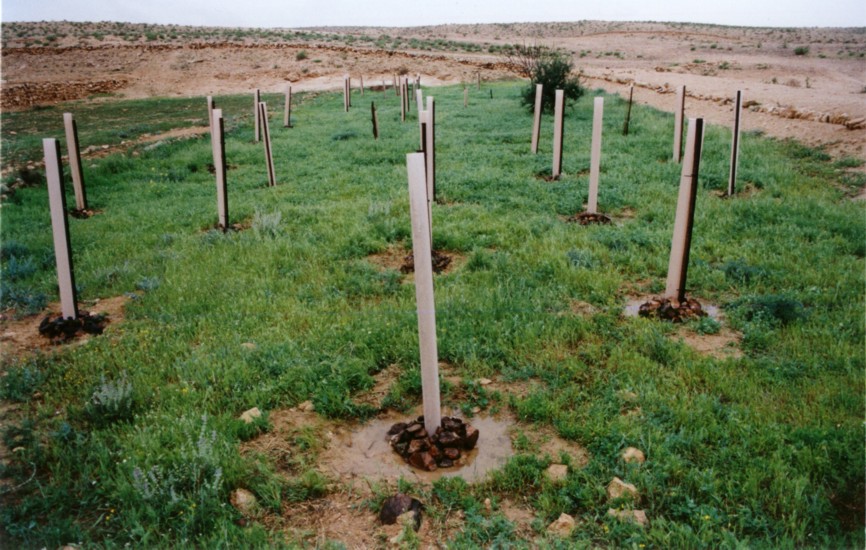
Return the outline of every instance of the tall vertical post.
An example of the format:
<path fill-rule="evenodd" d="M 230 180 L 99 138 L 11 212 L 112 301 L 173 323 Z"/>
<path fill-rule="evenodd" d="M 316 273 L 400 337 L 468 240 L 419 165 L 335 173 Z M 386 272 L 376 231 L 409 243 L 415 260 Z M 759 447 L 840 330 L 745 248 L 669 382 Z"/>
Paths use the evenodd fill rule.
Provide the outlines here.
<path fill-rule="evenodd" d="M 594 215 L 597 211 L 601 148 L 603 123 L 604 97 L 596 97 L 594 100 L 594 110 L 592 132 L 591 157 L 590 167 L 589 190 L 587 212 Z"/>
<path fill-rule="evenodd" d="M 348 73 L 346 76 L 347 98 L 348 104 L 351 109 L 351 77 Z"/>
<path fill-rule="evenodd" d="M 260 90 L 256 89 L 254 92 L 254 123 L 255 125 L 254 130 L 255 134 L 254 138 L 254 142 L 258 143 L 261 138 L 261 128 L 260 109 L 259 105 L 261 102 L 261 97 Z"/>
<path fill-rule="evenodd" d="M 481 88 L 481 75 L 480 70 L 477 74 L 477 89 L 480 90 Z"/>
<path fill-rule="evenodd" d="M 622 135 L 627 136 L 629 132 L 630 120 L 630 115 L 632 107 L 634 85 L 632 84 L 629 89 L 629 95 L 626 115 L 623 126 Z"/>
<path fill-rule="evenodd" d="M 406 98 L 405 83 L 401 78 L 399 89 L 400 87 L 400 94 L 399 92 L 400 97 L 401 111 L 401 121 L 405 123 L 406 117 Z"/>
<path fill-rule="evenodd" d="M 60 148 L 59 141 L 53 138 L 43 139 L 43 146 L 53 237 L 62 315 L 64 319 L 78 319 L 77 298 L 76 293 L 71 249 L 66 208 L 66 200 L 63 188 L 62 171 L 60 160 Z"/>
<path fill-rule="evenodd" d="M 564 90 L 555 90 L 554 126 L 553 149 L 553 163 L 551 176 L 555 179 L 559 177 L 561 173 L 562 161 L 562 151 L 564 124 L 563 120 L 564 102 Z"/>
<path fill-rule="evenodd" d="M 441 424 L 440 392 L 438 374 L 438 356 L 436 336 L 435 302 L 434 297 L 431 240 L 426 201 L 424 155 L 420 153 L 407 154 L 407 169 L 408 175 L 414 263 L 414 272 L 417 307 L 423 406 L 425 428 L 431 435 Z"/>
<path fill-rule="evenodd" d="M 360 91 L 360 95 L 363 96 L 364 94 L 364 84 L 363 75 L 360 75 L 359 78 Z"/>
<path fill-rule="evenodd" d="M 396 74 L 394 75 L 393 76 L 393 83 L 394 87 L 395 95 L 400 96 L 400 91 L 398 88 L 398 79 Z"/>
<path fill-rule="evenodd" d="M 531 150 L 532 154 L 537 154 L 540 132 L 540 127 L 541 119 L 543 84 L 537 84 L 535 94 L 534 117 L 531 142 Z"/>
<path fill-rule="evenodd" d="M 411 94 L 407 97 L 409 98 L 416 97 L 416 89 L 414 80 L 412 81 L 410 86 L 409 80 L 407 77 L 407 87 L 409 87 L 410 93 Z M 411 111 L 411 103 L 407 98 L 407 111 Z"/>
<path fill-rule="evenodd" d="M 285 97 L 284 116 L 284 127 L 288 128 L 292 128 L 291 116 L 292 106 L 292 88 L 293 87 L 289 86 L 286 93 Z"/>
<path fill-rule="evenodd" d="M 214 171 L 215 175 L 217 195 L 217 202 L 218 224 L 222 231 L 227 231 L 229 226 L 228 201 L 227 196 L 225 150 L 224 135 L 224 122 L 222 109 L 214 109 L 212 116 L 212 126 L 211 133 Z"/>
<path fill-rule="evenodd" d="M 673 161 L 678 163 L 681 161 L 682 151 L 682 140 L 684 116 L 684 107 L 686 91 L 686 87 L 683 85 L 678 88 L 675 109 L 675 122 L 674 131 L 673 154 Z"/>
<path fill-rule="evenodd" d="M 435 142 L 435 102 L 433 96 L 427 96 L 427 112 L 426 142 L 427 146 L 425 151 L 426 157 L 427 185 L 428 195 L 428 199 L 431 203 L 436 200 L 436 165 Z"/>
<path fill-rule="evenodd" d="M 432 249 L 432 205 L 431 194 L 429 186 L 428 157 L 428 152 L 430 145 L 428 141 L 428 134 L 427 130 L 429 123 L 428 111 L 420 111 L 418 117 L 419 117 L 420 137 L 420 147 L 419 151 L 423 156 L 425 167 L 425 186 L 424 190 L 426 198 L 427 217 L 431 242 L 431 251 Z"/>
<path fill-rule="evenodd" d="M 70 169 L 72 179 L 77 210 L 83 210 L 87 209 L 87 201 L 80 154 L 80 149 L 76 122 L 71 112 L 63 114 L 64 121 L 66 142 Z"/>
<path fill-rule="evenodd" d="M 697 186 L 703 136 L 703 118 L 691 118 L 689 121 L 685 156 L 682 168 L 681 177 L 671 249 L 668 274 L 666 284 L 665 296 L 677 305 L 685 300 L 685 292 L 696 197 Z"/>
<path fill-rule="evenodd" d="M 379 135 L 378 128 L 378 120 L 376 108 L 374 102 L 371 102 L 371 114 L 373 134 L 375 140 L 378 140 Z"/>
<path fill-rule="evenodd" d="M 349 112 L 350 107 L 349 98 L 349 79 L 348 75 L 345 75 L 343 84 L 344 100 L 344 108 L 345 112 Z"/>
<path fill-rule="evenodd" d="M 732 141 L 732 146 L 729 178 L 727 195 L 732 197 L 735 192 L 739 151 L 740 126 L 742 110 L 742 91 L 737 90 L 734 109 L 735 113 Z"/>
<path fill-rule="evenodd" d="M 213 111 L 215 107 L 215 104 L 212 96 L 207 96 L 206 99 L 208 111 L 208 120 L 209 126 L 212 126 Z"/>
<path fill-rule="evenodd" d="M 276 182 L 271 144 L 267 111 L 267 104 L 263 101 L 260 105 L 260 114 L 262 126 L 264 148 L 268 173 L 268 186 L 276 186 Z"/>
<path fill-rule="evenodd" d="M 423 93 L 421 89 L 416 88 L 415 91 L 416 108 L 419 113 L 424 110 Z"/>

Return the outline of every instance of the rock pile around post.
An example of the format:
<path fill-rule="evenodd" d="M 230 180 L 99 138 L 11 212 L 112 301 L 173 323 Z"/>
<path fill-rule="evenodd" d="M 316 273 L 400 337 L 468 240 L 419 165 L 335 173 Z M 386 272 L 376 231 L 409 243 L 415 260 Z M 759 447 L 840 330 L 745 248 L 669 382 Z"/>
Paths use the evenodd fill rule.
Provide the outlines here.
<path fill-rule="evenodd" d="M 447 269 L 451 262 L 452 258 L 447 254 L 438 250 L 433 250 L 431 254 L 432 260 L 432 265 L 434 273 L 441 273 Z M 400 267 L 400 271 L 405 274 L 413 273 L 415 268 L 414 265 L 414 254 L 411 253 L 405 256 L 403 265 Z"/>
<path fill-rule="evenodd" d="M 82 333 L 98 335 L 102 333 L 107 323 L 107 316 L 103 314 L 92 315 L 87 312 L 80 312 L 78 319 L 58 317 L 53 319 L 49 316 L 46 316 L 39 325 L 39 330 L 40 334 L 54 341 L 67 341 L 75 338 L 78 334 Z"/>
<path fill-rule="evenodd" d="M 676 323 L 682 322 L 706 316 L 707 315 L 698 301 L 693 299 L 686 299 L 678 304 L 674 301 L 668 298 L 656 297 L 643 304 L 639 308 L 638 313 L 640 317 L 655 318 L 670 321 Z"/>
<path fill-rule="evenodd" d="M 611 218 L 605 214 L 597 213 L 583 212 L 573 215 L 567 220 L 581 225 L 598 224 L 608 224 L 612 222 Z"/>
<path fill-rule="evenodd" d="M 480 433 L 477 429 L 457 418 L 443 417 L 441 425 L 433 435 L 429 434 L 424 426 L 424 417 L 421 416 L 411 423 L 396 423 L 388 431 L 390 445 L 409 465 L 422 470 L 433 471 L 439 468 L 447 468 L 460 464 L 465 452 L 473 449 L 477 443 Z"/>

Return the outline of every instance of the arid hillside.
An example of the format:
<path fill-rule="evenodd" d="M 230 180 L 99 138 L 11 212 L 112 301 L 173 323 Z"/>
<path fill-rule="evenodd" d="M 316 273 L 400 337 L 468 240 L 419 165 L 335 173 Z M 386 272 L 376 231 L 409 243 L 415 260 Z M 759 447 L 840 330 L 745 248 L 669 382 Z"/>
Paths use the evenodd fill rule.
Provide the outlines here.
<path fill-rule="evenodd" d="M 482 80 L 516 77 L 503 55 L 510 45 L 540 44 L 570 51 L 588 86 L 622 94 L 634 83 L 636 101 L 671 110 L 676 86 L 687 85 L 687 114 L 725 125 L 731 120 L 731 98 L 742 89 L 750 112 L 745 127 L 782 138 L 793 137 L 811 145 L 822 145 L 833 154 L 866 158 L 866 28 L 818 29 L 745 28 L 665 23 L 580 22 L 574 23 L 499 24 L 396 28 L 244 29 L 141 25 L 121 23 L 8 23 L 3 25 L 3 53 L 2 109 L 7 110 L 80 98 L 218 95 L 250 91 L 255 88 L 277 92 L 291 84 L 296 91 L 337 88 L 346 72 L 370 85 L 389 84 L 394 74 L 419 73 L 425 84 L 475 83 L 480 73 Z"/>

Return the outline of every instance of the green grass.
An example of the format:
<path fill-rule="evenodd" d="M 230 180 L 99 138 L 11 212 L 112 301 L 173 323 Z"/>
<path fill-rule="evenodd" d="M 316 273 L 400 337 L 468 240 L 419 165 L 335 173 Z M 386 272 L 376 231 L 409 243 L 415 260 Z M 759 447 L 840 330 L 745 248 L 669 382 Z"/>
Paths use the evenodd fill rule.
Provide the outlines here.
<path fill-rule="evenodd" d="M 740 174 L 757 192 L 723 200 L 710 193 L 726 186 L 730 133 L 726 128 L 707 128 L 689 277 L 690 295 L 725 308 L 731 326 L 743 332 L 743 358 L 722 360 L 702 356 L 672 338 L 668 324 L 621 317 L 628 285 L 659 292 L 665 276 L 680 168 L 669 161 L 672 116 L 635 106 L 628 138 L 619 133 L 626 104 L 618 98 L 607 99 L 599 206 L 604 213 L 625 216 L 616 225 L 581 227 L 560 220 L 581 210 L 587 193 L 593 93 L 568 110 L 563 179 L 549 184 L 536 176 L 550 170 L 550 118 L 546 119 L 539 156 L 528 153 L 531 118 L 519 105 L 519 85 L 501 82 L 473 95 L 466 110 L 461 87 L 436 88 L 439 204 L 433 207 L 435 247 L 466 255 L 464 267 L 435 279 L 440 357 L 464 377 L 501 376 L 506 380 L 534 380 L 537 390 L 501 403 L 522 421 L 548 426 L 591 451 L 590 463 L 555 486 L 541 475 L 548 462 L 526 448 L 486 482 L 470 486 L 455 479 L 417 488 L 435 519 L 454 507 L 465 511 L 464 530 L 452 534 L 456 548 L 512 541 L 516 529 L 497 508 L 488 516 L 480 502 L 525 498 L 536 512 L 535 539 L 564 511 L 584 522 L 569 544 L 626 547 L 812 546 L 863 547 L 864 206 L 848 200 L 842 169 L 819 151 L 747 133 L 741 140 Z M 238 444 L 253 435 L 236 417 L 254 405 L 267 412 L 312 399 L 318 413 L 333 418 L 367 418 L 377 411 L 352 399 L 373 385 L 373 374 L 395 363 L 402 373 L 387 402 L 401 406 L 420 402 L 414 289 L 396 271 L 379 269 L 366 258 L 391 246 L 410 246 L 405 156 L 419 145 L 415 117 L 401 125 L 396 96 L 367 93 L 347 115 L 338 94 L 300 95 L 292 130 L 282 128 L 279 96 L 268 97 L 278 186 L 268 189 L 261 145 L 252 143 L 250 97 L 215 98 L 227 112 L 230 217 L 253 227 L 225 234 L 208 230 L 216 221 L 210 142 L 203 136 L 84 162 L 89 199 L 100 215 L 68 222 L 82 301 L 140 291 L 127 305 L 125 322 L 87 344 L 20 361 L 5 359 L 0 396 L 23 407 L 21 417 L 2 434 L 14 453 L 0 472 L 15 493 L 3 494 L 0 523 L 16 547 L 55 547 L 78 540 L 93 546 L 264 546 L 284 540 L 257 523 L 242 529 L 227 496 L 236 487 L 249 488 L 266 507 L 315 498 L 332 489 L 302 456 L 283 478 L 267 459 L 240 456 Z M 83 145 L 120 142 L 120 135 L 205 123 L 204 99 L 86 103 L 3 115 L 5 161 L 39 158 L 41 137 L 61 135 L 63 110 L 76 111 Z M 16 296 L 56 298 L 46 191 L 39 185 L 20 189 L 2 205 L 3 301 Z M 604 488 L 614 475 L 636 485 L 652 525 L 646 531 L 608 519 Z M 649 459 L 638 469 L 617 459 L 626 446 L 640 447 Z M 372 141 L 367 101 L 377 101 L 381 139 Z M 568 314 L 571 300 L 591 303 L 599 312 L 587 318 Z M 476 386 L 471 405 L 496 402 Z M 637 406 L 641 415 L 622 415 L 621 410 Z"/>

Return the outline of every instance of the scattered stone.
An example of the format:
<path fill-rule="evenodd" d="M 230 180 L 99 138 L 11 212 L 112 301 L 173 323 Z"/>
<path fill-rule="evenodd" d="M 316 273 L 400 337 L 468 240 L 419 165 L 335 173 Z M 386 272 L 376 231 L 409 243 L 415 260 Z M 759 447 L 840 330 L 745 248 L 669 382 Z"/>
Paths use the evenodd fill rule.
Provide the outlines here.
<path fill-rule="evenodd" d="M 556 483 L 564 481 L 567 477 L 568 471 L 567 465 L 559 464 L 552 464 L 547 468 L 546 473 L 550 480 Z"/>
<path fill-rule="evenodd" d="M 607 487 L 607 494 L 609 499 L 616 499 L 624 496 L 630 498 L 637 499 L 639 495 L 637 488 L 633 484 L 627 483 L 617 477 L 614 477 Z"/>
<path fill-rule="evenodd" d="M 641 527 L 647 527 L 649 523 L 648 519 L 644 510 L 616 510 L 612 508 L 608 510 L 607 514 L 621 521 L 635 524 Z"/>
<path fill-rule="evenodd" d="M 483 504 L 486 512 L 489 514 L 492 512 L 492 503 L 490 498 L 486 498 Z"/>
<path fill-rule="evenodd" d="M 257 500 L 253 493 L 243 488 L 236 489 L 231 495 L 230 500 L 231 504 L 242 514 L 248 517 L 254 515 L 257 509 Z"/>
<path fill-rule="evenodd" d="M 242 347 L 249 350 L 254 350 L 258 347 L 255 343 L 251 342 L 245 342 L 241 344 Z"/>
<path fill-rule="evenodd" d="M 404 514 L 411 513 L 413 518 L 415 531 L 419 530 L 421 523 L 421 512 L 423 505 L 418 499 L 402 493 L 398 493 L 385 500 L 379 514 L 379 519 L 382 524 L 387 525 L 395 524 Z"/>
<path fill-rule="evenodd" d="M 623 460 L 627 463 L 636 463 L 641 464 L 645 462 L 645 457 L 644 453 L 640 450 L 634 447 L 627 447 L 623 452 L 621 456 Z"/>
<path fill-rule="evenodd" d="M 866 127 L 866 118 L 860 117 L 862 118 L 851 119 L 844 123 L 847 129 L 851 130 L 858 129 Z"/>
<path fill-rule="evenodd" d="M 247 424 L 253 423 L 257 418 L 261 417 L 261 412 L 258 407 L 254 407 L 240 414 L 240 419 Z"/>
<path fill-rule="evenodd" d="M 312 402 L 308 400 L 307 400 L 298 405 L 298 409 L 301 411 L 306 412 L 314 412 L 315 408 Z"/>
<path fill-rule="evenodd" d="M 390 446 L 408 463 L 413 467 L 431 472 L 439 468 L 448 468 L 459 462 L 464 452 L 474 448 L 479 437 L 479 431 L 459 418 L 443 417 L 441 425 L 433 435 L 429 434 L 424 427 L 423 415 L 410 423 L 399 422 L 391 426 L 387 433 Z"/>
<path fill-rule="evenodd" d="M 480 378 L 478 381 L 479 385 L 484 386 L 488 385 L 492 383 L 492 380 L 487 378 Z"/>
<path fill-rule="evenodd" d="M 478 414 L 480 413 L 482 409 L 478 406 L 471 408 L 471 412 L 474 414 Z"/>
<path fill-rule="evenodd" d="M 568 218 L 567 221 L 577 223 L 583 226 L 593 224 L 610 224 L 612 221 L 610 217 L 600 213 L 581 212 Z"/>
<path fill-rule="evenodd" d="M 547 532 L 561 538 L 566 538 L 570 536 L 575 526 L 575 521 L 573 517 L 567 514 L 563 513 L 558 518 L 547 527 Z"/>
<path fill-rule="evenodd" d="M 670 321 L 676 323 L 683 322 L 695 318 L 703 317 L 707 315 L 703 310 L 699 302 L 693 299 L 687 299 L 678 304 L 674 301 L 668 298 L 660 297 L 656 297 L 645 303 L 640 306 L 638 313 L 640 317 L 655 318 Z"/>
<path fill-rule="evenodd" d="M 39 329 L 39 333 L 48 338 L 54 343 L 69 341 L 81 333 L 98 335 L 102 333 L 108 322 L 107 315 L 103 314 L 92 315 L 87 312 L 80 312 L 78 319 L 67 318 L 65 319 L 61 316 L 53 319 L 49 316 L 45 317 L 40 324 Z"/>

